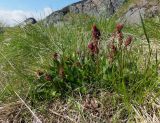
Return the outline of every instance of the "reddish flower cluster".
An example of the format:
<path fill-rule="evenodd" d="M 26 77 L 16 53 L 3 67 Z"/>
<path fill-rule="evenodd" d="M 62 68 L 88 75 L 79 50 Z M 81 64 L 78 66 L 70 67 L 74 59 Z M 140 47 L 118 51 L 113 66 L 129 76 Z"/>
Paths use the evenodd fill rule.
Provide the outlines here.
<path fill-rule="evenodd" d="M 111 44 L 110 47 L 110 51 L 108 57 L 110 62 L 113 62 L 115 56 L 117 52 L 117 47 L 113 44 Z"/>
<path fill-rule="evenodd" d="M 122 30 L 124 26 L 123 24 L 117 24 L 116 28 L 118 33 L 120 33 Z"/>
<path fill-rule="evenodd" d="M 117 24 L 116 28 L 117 34 L 118 39 L 120 47 L 123 43 L 123 35 L 122 30 L 124 26 L 123 24 Z M 125 48 L 126 47 L 130 45 L 132 41 L 132 37 L 130 36 L 129 36 L 124 43 Z"/>
<path fill-rule="evenodd" d="M 45 80 L 50 81 L 52 81 L 52 76 L 50 74 L 46 74 L 45 76 Z"/>
<path fill-rule="evenodd" d="M 130 36 L 126 39 L 125 43 L 125 47 L 129 46 L 130 45 L 132 41 L 132 37 Z"/>
<path fill-rule="evenodd" d="M 130 36 L 127 38 L 125 42 L 124 43 L 124 39 L 123 35 L 122 30 L 124 26 L 123 24 L 117 24 L 116 28 L 116 32 L 114 33 L 113 34 L 112 38 L 112 42 L 109 46 L 110 49 L 108 50 L 110 51 L 108 56 L 110 61 L 114 61 L 113 60 L 118 50 L 118 48 L 121 49 L 123 44 L 124 48 L 125 48 L 130 45 L 132 41 L 132 37 Z M 115 42 L 115 38 L 117 38 L 116 42 L 117 41 L 119 41 L 115 43 L 117 44 L 119 45 L 116 45 L 114 44 Z"/>
<path fill-rule="evenodd" d="M 39 70 L 37 70 L 36 74 L 37 78 L 39 78 L 43 76 L 46 81 L 51 81 L 52 80 L 52 76 L 50 74 L 46 74 L 43 72 Z"/>
<path fill-rule="evenodd" d="M 98 54 L 99 52 L 98 44 L 95 42 L 90 42 L 88 45 L 88 47 L 90 50 L 92 54 Z"/>
<path fill-rule="evenodd" d="M 92 30 L 92 34 L 93 40 L 99 40 L 101 35 L 100 31 L 95 24 L 94 26 L 93 24 Z"/>
<path fill-rule="evenodd" d="M 94 26 L 93 24 L 92 31 L 92 41 L 88 44 L 88 48 L 89 48 L 92 55 L 98 54 L 99 52 L 99 40 L 101 35 L 100 31 L 95 24 Z"/>
<path fill-rule="evenodd" d="M 116 29 L 119 43 L 120 47 L 123 43 L 123 35 L 122 30 L 124 26 L 123 24 L 117 24 Z"/>
<path fill-rule="evenodd" d="M 118 35 L 118 39 L 120 47 L 123 43 L 123 34 L 124 33 L 120 32 L 116 35 Z"/>

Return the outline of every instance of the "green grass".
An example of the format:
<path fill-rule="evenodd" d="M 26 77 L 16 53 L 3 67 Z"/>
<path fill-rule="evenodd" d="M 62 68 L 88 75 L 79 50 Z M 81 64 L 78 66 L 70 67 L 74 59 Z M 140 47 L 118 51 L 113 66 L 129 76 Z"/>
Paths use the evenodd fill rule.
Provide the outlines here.
<path fill-rule="evenodd" d="M 134 119 L 137 114 L 137 110 L 141 110 L 141 115 L 143 115 L 143 111 L 140 106 L 146 105 L 149 112 L 150 111 L 150 107 L 159 97 L 159 77 L 157 72 L 159 63 L 159 57 L 155 50 L 155 49 L 148 49 L 148 45 L 152 48 L 152 40 L 159 41 L 160 37 L 156 32 L 160 31 L 159 25 L 160 25 L 159 21 L 151 20 L 147 20 L 143 23 L 143 27 L 141 26 L 134 27 L 125 25 L 123 32 L 124 37 L 123 39 L 124 43 L 130 34 L 133 38 L 131 44 L 127 48 L 118 44 L 118 39 L 116 36 L 114 44 L 117 48 L 116 52 L 114 54 L 113 59 L 107 58 L 113 49 L 107 45 L 111 42 L 112 32 L 115 32 L 116 23 L 114 19 L 106 20 L 101 18 L 97 19 L 82 15 L 80 15 L 75 18 L 71 17 L 69 23 L 64 23 L 63 26 L 51 26 L 47 28 L 41 23 L 34 25 L 29 25 L 24 28 L 20 28 L 16 27 L 12 28 L 8 28 L 4 34 L 0 34 L 0 76 L 2 76 L 0 79 L 0 99 L 1 103 L 13 102 L 18 99 L 15 94 L 16 92 L 33 107 L 36 111 L 45 112 L 45 107 L 50 102 L 57 100 L 66 101 L 73 108 L 78 110 L 78 111 L 85 120 L 86 113 L 80 105 L 86 106 L 83 103 L 88 94 L 96 98 L 104 109 L 110 107 L 115 114 L 110 113 L 113 121 L 117 122 L 121 119 L 128 119 L 128 123 Z M 98 45 L 99 49 L 99 53 L 94 55 L 93 56 L 88 48 L 88 43 L 92 40 L 91 29 L 95 23 L 101 32 L 100 45 Z M 36 74 L 38 70 L 42 71 L 43 73 L 38 79 Z M 53 53 L 58 53 L 58 60 L 53 58 Z M 46 80 L 46 74 L 50 76 L 49 80 Z M 147 36 L 147 41 L 144 37 L 144 31 Z M 156 115 L 159 119 L 160 118 L 157 110 Z M 106 93 L 109 95 L 103 96 L 99 96 Z M 149 59 L 148 58 L 149 51 L 151 55 Z M 60 107 L 64 105 L 61 103 Z M 110 60 L 114 60 L 111 63 Z M 105 113 L 105 110 L 101 111 Z"/>

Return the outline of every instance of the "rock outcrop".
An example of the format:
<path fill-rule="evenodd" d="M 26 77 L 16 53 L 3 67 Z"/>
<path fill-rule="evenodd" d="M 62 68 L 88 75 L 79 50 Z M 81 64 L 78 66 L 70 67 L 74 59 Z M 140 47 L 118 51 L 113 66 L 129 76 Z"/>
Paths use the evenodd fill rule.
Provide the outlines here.
<path fill-rule="evenodd" d="M 129 24 L 139 24 L 141 23 L 140 14 L 141 14 L 143 18 L 153 18 L 159 15 L 160 13 L 160 1 L 158 0 L 139 0 L 135 2 L 134 2 L 129 6 L 127 11 L 125 13 L 122 18 L 123 22 L 125 22 Z"/>
<path fill-rule="evenodd" d="M 109 17 L 114 14 L 121 5 L 123 5 L 123 2 L 126 0 L 82 0 L 82 1 L 72 4 L 58 11 L 53 12 L 53 13 L 46 18 L 45 21 L 46 24 L 50 24 L 55 23 L 61 21 L 64 16 L 69 13 L 83 13 L 89 15 L 96 16 L 100 16 Z"/>
<path fill-rule="evenodd" d="M 158 0 L 117 0 L 82 0 L 82 1 L 72 4 L 60 10 L 54 12 L 44 19 L 44 21 L 45 25 L 49 25 L 55 23 L 60 22 L 63 20 L 64 16 L 68 14 L 69 13 L 73 13 L 75 14 L 82 13 L 93 16 L 100 16 L 108 18 L 118 11 L 119 8 L 124 5 L 125 10 L 121 16 L 120 14 L 120 18 L 119 20 L 124 23 L 133 24 L 140 24 L 141 22 L 141 21 L 139 13 L 141 13 L 142 17 L 146 17 L 148 18 L 157 16 L 160 12 L 160 1 Z M 126 2 L 130 3 L 126 5 L 129 5 L 126 9 L 124 3 Z"/>
<path fill-rule="evenodd" d="M 28 18 L 18 25 L 21 27 L 23 27 L 29 24 L 36 24 L 37 22 L 38 21 L 34 18 L 30 17 L 31 18 Z"/>
<path fill-rule="evenodd" d="M 32 18 L 27 18 L 24 22 L 24 23 L 29 24 L 33 24 L 37 23 L 36 19 L 31 17 Z"/>

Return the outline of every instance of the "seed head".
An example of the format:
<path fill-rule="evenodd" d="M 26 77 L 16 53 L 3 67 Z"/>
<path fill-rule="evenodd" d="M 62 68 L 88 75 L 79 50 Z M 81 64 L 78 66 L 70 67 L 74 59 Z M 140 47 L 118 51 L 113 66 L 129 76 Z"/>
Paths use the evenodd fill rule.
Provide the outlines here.
<path fill-rule="evenodd" d="M 98 54 L 99 52 L 99 50 L 96 42 L 90 42 L 88 45 L 88 47 L 90 50 L 92 54 Z"/>
<path fill-rule="evenodd" d="M 52 81 L 52 76 L 50 74 L 46 74 L 45 76 L 45 80 L 50 81 Z"/>
<path fill-rule="evenodd" d="M 122 30 L 124 26 L 123 24 L 117 24 L 116 29 L 119 34 Z"/>
<path fill-rule="evenodd" d="M 118 35 L 118 39 L 120 47 L 123 43 L 123 34 L 124 33 L 120 32 L 116 35 Z"/>
<path fill-rule="evenodd" d="M 100 31 L 95 24 L 94 26 L 93 24 L 92 31 L 92 36 L 94 40 L 99 40 L 101 35 Z"/>
<path fill-rule="evenodd" d="M 125 43 L 125 47 L 129 46 L 130 45 L 132 41 L 132 37 L 130 36 L 126 39 Z"/>

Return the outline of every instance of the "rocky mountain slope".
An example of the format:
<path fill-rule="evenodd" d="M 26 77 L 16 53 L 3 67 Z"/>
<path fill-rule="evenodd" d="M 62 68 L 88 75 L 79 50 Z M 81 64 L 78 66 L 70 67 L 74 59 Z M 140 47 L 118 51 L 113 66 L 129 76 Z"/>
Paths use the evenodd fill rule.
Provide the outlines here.
<path fill-rule="evenodd" d="M 141 22 L 140 19 L 139 12 L 141 13 L 143 17 L 152 18 L 158 16 L 160 12 L 160 1 L 158 0 L 82 0 L 78 2 L 71 4 L 60 10 L 54 12 L 47 17 L 46 18 L 44 21 L 46 25 L 54 23 L 56 23 L 63 20 L 63 17 L 69 13 L 83 13 L 92 16 L 102 16 L 107 18 L 111 16 L 117 12 L 121 11 L 121 13 L 119 17 L 119 21 L 120 21 L 131 24 L 138 24 Z"/>
<path fill-rule="evenodd" d="M 82 13 L 87 14 L 93 16 L 100 16 L 109 17 L 115 13 L 120 6 L 122 6 L 125 1 L 126 0 L 82 0 L 82 1 L 72 4 L 60 10 L 54 12 L 45 19 L 45 23 L 50 24 L 60 21 L 61 21 L 64 16 L 69 13 Z"/>
<path fill-rule="evenodd" d="M 107 18 L 111 16 L 115 13 L 119 11 L 119 8 L 123 8 L 123 6 L 125 6 L 125 10 L 124 8 L 122 13 L 123 13 L 120 18 L 121 21 L 129 23 L 136 23 L 136 24 L 140 23 L 139 12 L 141 13 L 143 17 L 153 17 L 157 16 L 160 12 L 160 4 L 159 0 L 83 0 L 78 2 L 65 7 L 65 8 L 62 9 L 54 12 L 45 19 L 45 24 L 50 24 L 55 23 L 61 21 L 65 15 L 69 13 L 73 13 L 77 14 L 78 13 L 83 13 L 92 16 L 102 16 Z"/>

